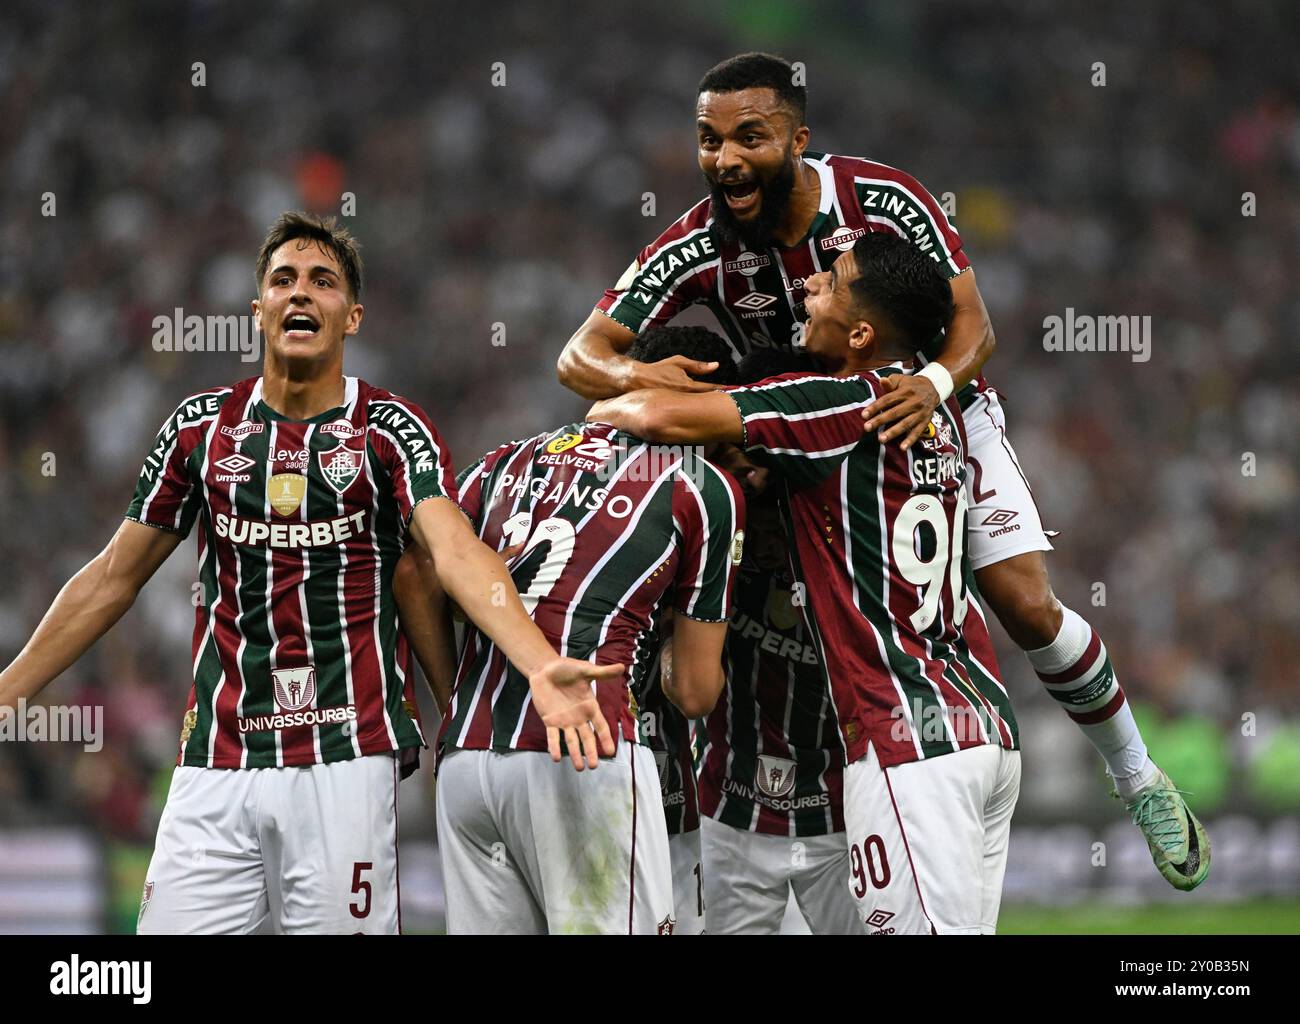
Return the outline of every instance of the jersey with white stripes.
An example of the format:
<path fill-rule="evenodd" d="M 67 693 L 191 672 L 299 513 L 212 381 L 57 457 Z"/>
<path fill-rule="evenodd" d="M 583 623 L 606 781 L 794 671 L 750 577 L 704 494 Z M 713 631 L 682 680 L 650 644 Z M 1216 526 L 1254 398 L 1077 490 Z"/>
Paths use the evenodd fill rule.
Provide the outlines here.
<path fill-rule="evenodd" d="M 725 650 L 726 688 L 707 720 L 707 742 L 701 760 L 698 784 L 701 813 L 733 827 L 770 835 L 808 837 L 844 831 L 842 800 L 844 751 L 833 705 L 820 660 L 802 609 L 808 598 L 789 570 L 783 541 L 775 553 L 785 564 L 773 565 L 771 538 L 762 537 L 763 516 L 778 517 L 776 508 L 759 510 L 751 503 L 747 550 L 738 574 L 736 606 L 730 624 Z M 782 526 L 774 522 L 776 536 L 781 536 Z"/>
<path fill-rule="evenodd" d="M 622 663 L 629 668 L 624 678 L 597 683 L 597 698 L 613 735 L 640 742 L 639 705 L 647 674 L 660 649 L 659 610 L 669 604 L 679 614 L 708 622 L 729 618 L 735 564 L 740 560 L 744 506 L 736 481 L 704 459 L 698 449 L 653 445 L 601 423 L 580 423 L 499 447 L 464 477 L 460 505 L 483 541 L 496 550 L 523 543 L 508 565 L 525 606 L 543 633 L 562 655 L 603 664 Z M 471 624 L 466 629 L 454 692 L 439 738 L 439 749 L 547 750 L 545 730 L 533 706 L 528 682 L 484 634 Z"/>
<path fill-rule="evenodd" d="M 164 424 L 144 465 L 126 518 L 185 536 L 201 518 L 198 542 L 199 589 L 193 643 L 193 681 L 183 725 L 177 764 L 217 768 L 252 768 L 326 763 L 422 745 L 407 645 L 398 623 L 391 582 L 415 505 L 430 497 L 457 498 L 449 454 L 426 414 L 416 404 L 348 376 L 343 405 L 307 420 L 287 420 L 265 404 L 260 377 L 197 394 L 183 401 Z"/>
<path fill-rule="evenodd" d="M 987 743 L 1017 749 L 1016 721 L 996 667 L 972 652 L 962 627 L 969 608 L 969 563 L 966 554 L 965 430 L 955 396 L 936 408 L 924 438 L 904 452 L 896 442 L 880 445 L 874 432 L 862 432 L 861 407 L 883 393 L 881 378 L 902 368 L 895 366 L 847 377 L 791 374 L 727 391 L 741 412 L 745 446 L 762 451 L 783 477 L 786 497 L 782 504 L 795 574 L 808 593 L 804 609 L 820 661 L 825 669 L 848 764 L 864 756 L 871 744 L 885 768 Z"/>
<path fill-rule="evenodd" d="M 640 253 L 613 288 L 606 291 L 596 307 L 635 333 L 669 322 L 691 304 L 704 304 L 721 325 L 737 360 L 754 348 L 788 349 L 801 343 L 802 323 L 798 308 L 805 298 L 807 278 L 828 268 L 861 237 L 871 231 L 889 231 L 909 240 L 933 258 L 945 276 L 954 277 L 970 267 L 960 237 L 942 207 L 916 179 L 896 168 L 860 158 L 805 151 L 803 161 L 821 176 L 820 207 L 805 237 L 791 246 L 774 245 L 760 251 L 747 250 L 739 241 L 726 241 L 715 228 L 710 197 L 697 203 Z M 964 407 L 975 393 L 986 386 L 982 376 L 962 390 L 958 398 Z"/>

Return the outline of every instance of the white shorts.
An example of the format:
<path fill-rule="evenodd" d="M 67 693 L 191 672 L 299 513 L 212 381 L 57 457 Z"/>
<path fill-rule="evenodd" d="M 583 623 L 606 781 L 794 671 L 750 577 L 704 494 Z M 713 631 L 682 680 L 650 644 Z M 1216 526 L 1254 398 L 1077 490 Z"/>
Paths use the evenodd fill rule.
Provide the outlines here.
<path fill-rule="evenodd" d="M 705 934 L 705 904 L 702 873 L 701 832 L 697 829 L 683 834 L 669 834 L 668 841 L 671 865 L 675 923 L 674 934 Z"/>
<path fill-rule="evenodd" d="M 845 833 L 800 838 L 776 836 L 740 829 L 704 816 L 700 822 L 703 841 L 705 897 L 710 934 L 778 934 L 792 893 L 813 934 L 863 934 L 864 930 L 855 902 L 844 890 L 850 867 Z"/>
<path fill-rule="evenodd" d="M 1019 791 L 1020 753 L 986 745 L 881 770 L 874 750 L 846 767 L 844 778 L 844 812 L 850 848 L 849 887 L 871 934 L 992 934 L 996 927 L 1009 845 L 1010 821 Z"/>
<path fill-rule="evenodd" d="M 658 772 L 651 749 L 621 740 L 614 758 L 601 760 L 598 768 L 576 773 L 568 759 L 554 764 L 547 752 L 450 749 L 441 762 L 437 783 L 437 827 L 446 896 L 447 928 L 449 934 L 544 934 L 548 933 L 663 934 L 673 931 L 672 874 Z"/>
<path fill-rule="evenodd" d="M 1031 490 L 1005 433 L 1005 418 L 996 392 L 990 390 L 979 394 L 963 414 L 968 443 L 967 460 L 969 467 L 966 484 L 968 504 L 966 543 L 973 571 L 1027 552 L 1053 550 L 1044 529 Z"/>
<path fill-rule="evenodd" d="M 383 754 L 306 767 L 222 769 L 183 766 L 175 768 L 147 876 L 137 928 L 139 934 L 238 934 L 261 933 L 398 934 L 400 930 L 397 836 L 397 758 Z"/>

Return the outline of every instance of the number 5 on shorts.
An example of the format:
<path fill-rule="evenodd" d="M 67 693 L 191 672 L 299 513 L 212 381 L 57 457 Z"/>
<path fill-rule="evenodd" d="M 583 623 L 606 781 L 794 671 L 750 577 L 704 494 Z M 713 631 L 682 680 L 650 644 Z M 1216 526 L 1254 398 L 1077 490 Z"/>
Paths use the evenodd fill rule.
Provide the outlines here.
<path fill-rule="evenodd" d="M 355 862 L 351 893 L 362 895 L 363 901 L 359 907 L 355 901 L 349 905 L 350 912 L 354 918 L 363 919 L 369 916 L 372 903 L 372 885 L 370 881 L 362 879 L 362 874 L 373 869 L 373 862 Z"/>

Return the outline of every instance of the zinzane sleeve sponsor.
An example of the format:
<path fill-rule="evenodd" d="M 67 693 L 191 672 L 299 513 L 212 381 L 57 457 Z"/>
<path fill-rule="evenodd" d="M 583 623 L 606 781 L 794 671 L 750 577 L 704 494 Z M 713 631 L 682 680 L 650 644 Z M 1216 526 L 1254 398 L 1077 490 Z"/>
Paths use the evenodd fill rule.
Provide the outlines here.
<path fill-rule="evenodd" d="M 735 575 L 743 550 L 745 507 L 742 492 L 732 478 L 701 458 L 685 462 L 675 483 L 673 506 L 675 530 L 679 554 L 674 596 L 675 612 L 700 621 L 718 622 L 730 619 Z"/>
<path fill-rule="evenodd" d="M 195 487 L 189 464 L 189 456 L 199 446 L 229 391 L 229 389 L 188 397 L 163 424 L 149 453 L 145 458 L 133 497 L 124 517 L 142 524 L 188 536 L 201 506 L 201 488 Z"/>
<path fill-rule="evenodd" d="M 948 277 L 954 277 L 970 267 L 970 263 L 963 251 L 963 242 L 943 208 L 929 191 L 912 176 L 896 168 L 863 162 L 855 171 L 854 182 L 863 213 L 870 223 L 885 225 L 920 248 L 932 257 Z"/>
<path fill-rule="evenodd" d="M 392 491 L 404 523 L 408 525 L 415 506 L 428 498 L 445 497 L 457 503 L 458 494 L 449 451 L 428 416 L 418 406 L 400 399 L 391 398 L 371 402 L 369 417 L 373 445 L 390 476 Z"/>
<path fill-rule="evenodd" d="M 669 322 L 688 306 L 710 297 L 712 276 L 706 272 L 717 265 L 719 258 L 707 225 L 707 199 L 676 221 L 653 242 L 643 250 L 612 288 L 607 291 L 595 307 L 635 333 Z"/>
<path fill-rule="evenodd" d="M 823 479 L 865 438 L 861 410 L 875 395 L 874 387 L 861 377 L 839 378 L 804 375 L 786 375 L 750 386 L 727 389 L 742 415 L 745 448 L 760 450 L 793 487 L 807 486 Z"/>

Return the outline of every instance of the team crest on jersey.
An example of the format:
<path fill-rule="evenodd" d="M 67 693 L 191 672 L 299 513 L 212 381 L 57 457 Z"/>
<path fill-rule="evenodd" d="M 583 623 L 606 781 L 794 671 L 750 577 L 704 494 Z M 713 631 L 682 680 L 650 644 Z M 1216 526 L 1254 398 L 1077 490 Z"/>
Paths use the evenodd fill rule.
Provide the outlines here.
<path fill-rule="evenodd" d="M 276 473 L 269 477 L 267 483 L 267 496 L 273 510 L 282 517 L 288 517 L 296 513 L 306 493 L 307 479 L 303 474 L 292 472 Z"/>
<path fill-rule="evenodd" d="M 794 760 L 759 754 L 756 781 L 759 789 L 768 796 L 774 798 L 783 797 L 792 791 L 795 781 L 795 764 Z"/>
<path fill-rule="evenodd" d="M 821 240 L 819 244 L 822 250 L 827 251 L 833 248 L 840 251 L 846 251 L 852 248 L 855 241 L 868 233 L 865 228 L 856 228 L 840 227 L 825 238 Z"/>
<path fill-rule="evenodd" d="M 743 558 L 744 546 L 744 530 L 739 530 L 734 534 L 731 546 L 731 558 L 732 564 L 737 566 L 741 564 Z"/>
<path fill-rule="evenodd" d="M 349 487 L 359 474 L 363 464 L 363 452 L 347 448 L 342 442 L 337 447 L 331 450 L 317 453 L 319 467 L 327 483 L 340 495 Z"/>
<path fill-rule="evenodd" d="M 676 922 L 671 915 L 659 923 L 657 927 L 657 935 L 669 935 L 673 934 Z"/>
<path fill-rule="evenodd" d="M 271 670 L 275 698 L 281 712 L 298 711 L 312 704 L 316 695 L 316 676 L 314 666 Z"/>
<path fill-rule="evenodd" d="M 667 795 L 669 784 L 670 775 L 669 771 L 670 763 L 668 752 L 660 750 L 654 750 L 653 752 L 657 767 L 662 793 Z"/>

